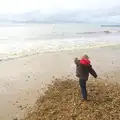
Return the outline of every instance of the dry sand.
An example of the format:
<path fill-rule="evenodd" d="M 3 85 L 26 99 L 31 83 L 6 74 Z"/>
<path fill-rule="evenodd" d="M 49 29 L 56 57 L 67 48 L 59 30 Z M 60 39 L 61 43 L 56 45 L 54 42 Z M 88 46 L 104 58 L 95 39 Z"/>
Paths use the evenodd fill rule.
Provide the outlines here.
<path fill-rule="evenodd" d="M 14 60 L 4 61 L 0 62 L 0 72 L 1 70 L 0 79 L 0 120 L 11 120 L 16 117 L 19 118 L 23 116 L 26 110 L 26 108 L 33 106 L 40 94 L 44 94 L 42 88 L 46 88 L 46 84 L 50 84 L 51 83 L 53 79 L 52 78 L 53 76 L 57 77 L 66 76 L 70 75 L 71 78 L 75 78 L 75 66 L 73 62 L 74 58 L 83 55 L 84 53 L 88 53 L 91 58 L 91 60 L 93 64 L 93 66 L 97 71 L 99 75 L 102 79 L 108 78 L 112 78 L 112 80 L 118 81 L 119 79 L 119 73 L 116 72 L 117 71 L 119 72 L 120 68 L 120 57 L 119 59 L 120 50 L 119 48 L 115 48 L 113 49 L 108 47 L 108 48 L 95 49 L 87 50 L 71 51 L 55 53 L 47 53 L 44 55 L 36 55 L 28 57 L 16 59 Z"/>

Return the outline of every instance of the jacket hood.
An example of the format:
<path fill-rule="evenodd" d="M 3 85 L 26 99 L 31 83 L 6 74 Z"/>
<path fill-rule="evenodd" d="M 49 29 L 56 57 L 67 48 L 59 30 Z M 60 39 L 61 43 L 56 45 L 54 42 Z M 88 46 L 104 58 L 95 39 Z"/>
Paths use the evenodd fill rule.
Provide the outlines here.
<path fill-rule="evenodd" d="M 87 66 L 91 64 L 89 63 L 91 63 L 88 59 L 84 58 L 80 60 L 80 63 L 84 65 L 88 65 Z"/>

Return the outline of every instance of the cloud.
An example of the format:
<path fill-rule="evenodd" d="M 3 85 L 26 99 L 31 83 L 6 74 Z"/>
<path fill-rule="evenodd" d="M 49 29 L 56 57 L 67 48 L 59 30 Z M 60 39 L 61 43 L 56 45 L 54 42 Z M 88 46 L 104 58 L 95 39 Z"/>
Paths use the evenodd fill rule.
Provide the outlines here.
<path fill-rule="evenodd" d="M 55 13 L 56 11 L 65 10 L 78 10 L 76 9 L 83 10 L 92 10 L 109 8 L 114 7 L 118 5 L 120 5 L 120 1 L 118 0 L 110 0 L 112 1 L 108 0 L 1 0 L 0 3 L 0 12 L 3 13 L 11 12 L 14 13 L 19 13 L 28 11 L 39 10 L 44 13 L 44 12 L 47 13 Z"/>
<path fill-rule="evenodd" d="M 58 12 L 57 14 L 54 14 L 47 18 L 51 20 L 52 20 L 71 21 L 84 22 L 99 23 L 120 23 L 120 7 L 118 6 L 115 7 L 107 8 L 102 9 L 90 10 L 85 9 L 87 10 L 76 10 Z"/>
<path fill-rule="evenodd" d="M 99 22 L 97 23 L 103 22 L 105 23 L 110 22 L 119 23 L 120 19 L 120 0 L 78 0 L 3 0 L 5 1 L 0 1 L 0 13 L 3 15 L 0 15 L 0 18 L 8 19 L 21 20 L 28 20 L 49 21 L 69 21 L 88 22 Z"/>

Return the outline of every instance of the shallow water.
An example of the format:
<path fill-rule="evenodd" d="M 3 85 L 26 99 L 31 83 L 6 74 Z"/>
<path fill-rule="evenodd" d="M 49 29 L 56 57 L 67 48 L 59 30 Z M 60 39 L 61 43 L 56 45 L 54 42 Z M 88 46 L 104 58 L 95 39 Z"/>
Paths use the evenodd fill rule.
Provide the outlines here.
<path fill-rule="evenodd" d="M 11 58 L 15 58 L 38 53 L 43 53 L 47 52 L 60 51 L 70 50 L 83 49 L 99 47 L 120 44 L 120 31 L 119 27 L 110 27 L 112 28 L 106 27 L 102 27 L 99 25 L 79 24 L 10 24 L 6 25 L 0 25 L 0 60 L 8 59 Z"/>

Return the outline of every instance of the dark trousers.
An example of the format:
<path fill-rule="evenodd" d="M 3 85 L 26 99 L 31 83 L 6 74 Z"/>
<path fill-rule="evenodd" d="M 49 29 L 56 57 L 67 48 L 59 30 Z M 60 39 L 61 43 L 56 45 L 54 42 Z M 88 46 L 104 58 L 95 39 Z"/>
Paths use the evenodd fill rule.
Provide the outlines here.
<path fill-rule="evenodd" d="M 81 90 L 82 98 L 85 100 L 87 100 L 87 95 L 86 84 L 86 80 L 82 79 L 79 79 L 79 83 Z"/>

